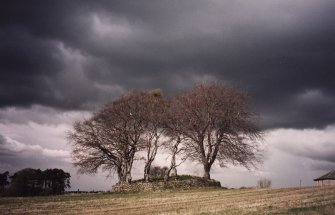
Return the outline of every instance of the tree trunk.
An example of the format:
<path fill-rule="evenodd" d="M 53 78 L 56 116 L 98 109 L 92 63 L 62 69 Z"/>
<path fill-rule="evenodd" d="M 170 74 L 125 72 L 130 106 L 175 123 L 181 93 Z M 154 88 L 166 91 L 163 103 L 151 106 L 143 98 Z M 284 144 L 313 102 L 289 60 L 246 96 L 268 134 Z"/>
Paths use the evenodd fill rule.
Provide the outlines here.
<path fill-rule="evenodd" d="M 177 170 L 174 166 L 171 170 L 170 175 L 171 176 L 177 176 Z"/>
<path fill-rule="evenodd" d="M 146 182 L 149 182 L 150 177 L 149 179 L 150 173 L 151 163 L 147 163 L 145 164 L 144 173 L 144 178 Z"/>
<path fill-rule="evenodd" d="M 118 167 L 117 171 L 119 179 L 119 184 L 130 183 L 131 183 L 132 178 L 131 174 L 132 164 L 133 160 L 132 157 L 129 159 L 125 159 L 122 161 L 122 165 L 119 167 Z"/>
<path fill-rule="evenodd" d="M 144 170 L 144 178 L 146 182 L 149 182 L 150 176 L 150 172 L 151 166 L 156 156 L 158 148 L 158 141 L 159 137 L 157 136 L 156 136 L 153 143 L 152 142 L 152 139 L 149 139 L 147 146 L 147 156 L 145 165 Z M 152 143 L 153 145 L 151 145 Z"/>
<path fill-rule="evenodd" d="M 171 169 L 169 169 L 165 172 L 164 176 L 164 180 L 165 182 L 169 180 L 169 176 Z"/>
<path fill-rule="evenodd" d="M 126 177 L 126 181 L 129 185 L 130 184 L 132 180 L 132 175 L 131 177 L 130 169 L 127 173 Z"/>
<path fill-rule="evenodd" d="M 135 150 L 133 150 L 130 158 L 127 162 L 129 163 L 127 163 L 126 176 L 126 181 L 129 185 L 131 183 L 132 179 L 131 172 L 133 163 L 134 153 L 135 155 Z"/>
<path fill-rule="evenodd" d="M 126 183 L 126 174 L 127 176 L 126 170 L 124 165 L 120 172 L 119 179 L 119 184 L 123 184 Z"/>
<path fill-rule="evenodd" d="M 125 166 L 123 167 L 124 169 L 124 183 L 126 183 L 130 184 L 132 180 L 131 172 L 133 163 L 134 156 L 136 151 L 136 148 L 134 147 L 132 147 L 130 151 L 129 156 L 125 161 Z"/>
<path fill-rule="evenodd" d="M 117 169 L 118 181 L 119 179 L 118 183 L 121 183 L 122 179 L 122 167 L 120 166 L 118 166 Z"/>
<path fill-rule="evenodd" d="M 177 138 L 177 140 L 173 147 L 171 152 L 172 154 L 171 162 L 170 167 L 166 173 L 165 174 L 165 181 L 168 181 L 169 177 L 172 176 L 177 176 L 176 161 L 176 155 L 178 152 L 178 147 L 181 142 L 181 139 L 179 135 Z"/>
<path fill-rule="evenodd" d="M 210 179 L 210 174 L 211 164 L 210 166 L 207 162 L 207 164 L 204 164 L 204 174 L 203 178 L 210 180 L 211 178 Z"/>
<path fill-rule="evenodd" d="M 176 159 L 175 152 L 172 156 L 170 169 L 169 176 L 177 176 L 176 161 Z"/>

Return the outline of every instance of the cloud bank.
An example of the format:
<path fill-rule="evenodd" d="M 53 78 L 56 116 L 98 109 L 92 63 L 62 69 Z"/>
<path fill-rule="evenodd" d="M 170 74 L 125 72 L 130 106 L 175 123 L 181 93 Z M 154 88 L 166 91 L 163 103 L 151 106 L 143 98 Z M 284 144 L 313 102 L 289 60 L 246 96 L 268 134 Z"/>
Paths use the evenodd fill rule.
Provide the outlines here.
<path fill-rule="evenodd" d="M 255 108 L 264 117 L 262 124 L 264 128 L 285 127 L 324 127 L 334 122 L 334 86 L 332 73 L 334 66 L 333 54 L 335 26 L 332 21 L 335 4 L 332 0 L 312 1 L 300 1 L 284 0 L 248 2 L 242 1 L 182 1 L 143 1 L 139 2 L 125 1 L 50 1 L 36 1 L 32 4 L 15 1 L 4 1 L 1 6 L 0 29 L 0 53 L 1 107 L 40 105 L 71 110 L 92 110 L 130 89 L 161 87 L 167 95 L 172 94 L 188 87 L 194 83 L 208 79 L 222 80 L 236 87 L 249 92 Z M 307 98 L 303 99 L 299 96 L 314 91 L 322 95 L 320 99 Z"/>

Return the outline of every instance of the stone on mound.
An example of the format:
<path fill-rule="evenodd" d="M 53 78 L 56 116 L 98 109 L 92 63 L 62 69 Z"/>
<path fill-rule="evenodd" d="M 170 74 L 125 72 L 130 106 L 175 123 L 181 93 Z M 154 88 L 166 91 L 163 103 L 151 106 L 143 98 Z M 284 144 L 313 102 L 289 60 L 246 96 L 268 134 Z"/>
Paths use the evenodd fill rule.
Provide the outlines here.
<path fill-rule="evenodd" d="M 113 186 L 112 187 L 111 191 L 114 192 L 130 192 L 147 191 L 151 191 L 169 189 L 176 189 L 185 190 L 194 188 L 198 188 L 211 187 L 221 188 L 221 185 L 219 181 L 213 180 L 209 180 L 201 178 L 194 178 L 190 179 L 173 181 L 169 181 L 149 182 L 148 183 L 144 182 L 137 182 L 129 184 L 117 184 Z"/>

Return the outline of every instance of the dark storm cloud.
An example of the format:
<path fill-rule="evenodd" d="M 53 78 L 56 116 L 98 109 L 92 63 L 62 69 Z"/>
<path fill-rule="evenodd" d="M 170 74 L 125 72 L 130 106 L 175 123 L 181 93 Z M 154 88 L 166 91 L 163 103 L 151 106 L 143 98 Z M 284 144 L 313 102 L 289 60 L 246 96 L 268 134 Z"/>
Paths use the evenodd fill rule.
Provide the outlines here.
<path fill-rule="evenodd" d="M 232 85 L 249 92 L 255 107 L 262 117 L 262 127 L 321 127 L 335 122 L 335 86 L 332 72 L 335 66 L 335 27 L 333 11 L 335 7 L 335 2 L 330 0 L 314 1 L 286 1 L 240 1 L 32 1 L 2 1 L 0 19 L 0 89 L 0 103 L 1 107 L 12 106 L 28 106 L 35 104 L 68 109 L 89 109 L 100 103 L 104 103 L 128 89 L 161 87 L 168 95 L 202 80 L 222 80 Z"/>

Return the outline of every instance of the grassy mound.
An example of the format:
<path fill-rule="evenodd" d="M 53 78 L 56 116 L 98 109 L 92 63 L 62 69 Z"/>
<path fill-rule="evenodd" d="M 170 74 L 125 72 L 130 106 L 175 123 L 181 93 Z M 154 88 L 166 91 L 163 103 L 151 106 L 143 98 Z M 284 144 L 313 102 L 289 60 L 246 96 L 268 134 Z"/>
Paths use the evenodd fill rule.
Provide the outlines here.
<path fill-rule="evenodd" d="M 213 180 L 208 180 L 201 177 L 186 175 L 179 175 L 181 176 L 172 177 L 167 181 L 161 178 L 157 178 L 153 179 L 149 182 L 146 182 L 142 179 L 136 180 L 129 184 L 117 184 L 112 187 L 112 192 L 132 192 L 149 191 L 162 190 L 171 189 L 184 190 L 209 187 L 216 188 L 221 188 L 220 182 Z"/>

